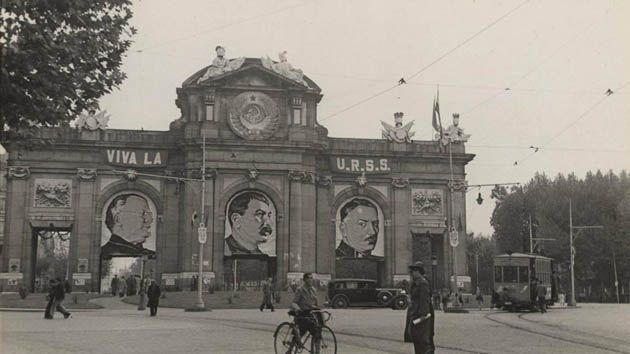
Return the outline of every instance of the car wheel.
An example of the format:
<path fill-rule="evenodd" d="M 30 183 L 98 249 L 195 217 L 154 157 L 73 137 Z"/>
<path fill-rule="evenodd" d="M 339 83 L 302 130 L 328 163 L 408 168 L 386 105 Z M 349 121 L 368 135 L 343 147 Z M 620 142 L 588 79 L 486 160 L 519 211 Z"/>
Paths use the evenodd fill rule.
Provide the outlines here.
<path fill-rule="evenodd" d="M 340 296 L 333 298 L 333 308 L 347 308 L 348 306 L 348 301 L 345 297 L 341 296 Z"/>
<path fill-rule="evenodd" d="M 394 300 L 394 309 L 403 310 L 407 308 L 409 303 L 407 298 L 404 296 L 400 296 Z"/>
<path fill-rule="evenodd" d="M 379 305 L 386 305 L 390 302 L 392 298 L 392 294 L 390 292 L 386 291 L 382 291 L 377 294 L 377 301 Z"/>

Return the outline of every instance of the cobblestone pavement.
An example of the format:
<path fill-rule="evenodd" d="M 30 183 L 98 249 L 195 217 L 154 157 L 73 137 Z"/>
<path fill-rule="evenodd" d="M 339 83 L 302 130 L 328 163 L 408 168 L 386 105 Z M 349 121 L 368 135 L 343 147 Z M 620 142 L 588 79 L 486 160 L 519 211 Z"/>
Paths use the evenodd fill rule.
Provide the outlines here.
<path fill-rule="evenodd" d="M 257 310 L 218 310 L 202 313 L 191 313 L 175 309 L 160 309 L 157 317 L 153 318 L 131 306 L 115 310 L 76 311 L 71 319 L 65 320 L 58 313 L 54 320 L 43 320 L 43 313 L 23 312 L 0 312 L 0 352 L 21 354 L 66 353 L 124 354 L 197 353 L 273 353 L 273 331 L 278 323 L 289 320 L 286 311 L 266 312 L 262 313 Z M 583 305 L 577 309 L 550 310 L 548 314 L 530 313 L 506 313 L 491 311 L 474 311 L 468 314 L 436 314 L 436 337 L 437 353 L 573 353 L 595 354 L 602 353 L 630 353 L 630 305 Z M 334 317 L 329 324 L 338 335 L 339 353 L 413 353 L 411 344 L 402 342 L 404 312 L 387 309 L 348 309 L 331 311 Z"/>

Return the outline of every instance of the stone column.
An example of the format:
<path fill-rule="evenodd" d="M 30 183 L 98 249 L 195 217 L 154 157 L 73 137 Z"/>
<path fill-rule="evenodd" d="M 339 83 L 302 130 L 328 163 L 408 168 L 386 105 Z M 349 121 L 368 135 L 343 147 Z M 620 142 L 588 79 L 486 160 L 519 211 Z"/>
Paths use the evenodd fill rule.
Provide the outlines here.
<path fill-rule="evenodd" d="M 316 207 L 317 211 L 316 254 L 316 273 L 323 275 L 331 275 L 335 262 L 335 244 L 336 240 L 335 229 L 335 225 L 331 220 L 331 197 L 331 192 L 332 176 L 317 176 L 317 203 Z"/>
<path fill-rule="evenodd" d="M 9 166 L 7 176 L 7 201 L 5 218 L 5 233 L 3 257 L 2 272 L 13 272 L 9 267 L 9 263 L 12 259 L 20 261 L 20 267 L 17 273 L 21 275 L 18 280 L 22 281 L 26 281 L 25 272 L 25 264 L 30 258 L 30 251 L 27 258 L 26 253 L 23 249 L 24 243 L 24 238 L 31 237 L 31 233 L 27 223 L 27 216 L 29 208 L 28 199 L 30 168 L 26 166 Z M 17 287 L 5 287 L 5 290 L 17 291 Z M 3 280 L 1 284 L 6 285 L 7 281 Z"/>
<path fill-rule="evenodd" d="M 84 274 L 80 275 L 85 278 L 85 285 L 76 287 L 78 291 L 85 290 L 97 290 L 99 286 L 99 276 L 100 258 L 98 254 L 93 255 L 92 250 L 95 239 L 98 239 L 97 243 L 100 243 L 100 232 L 99 228 L 101 224 L 95 220 L 99 220 L 95 214 L 95 200 L 97 192 L 96 188 L 97 168 L 78 168 L 76 176 L 78 183 L 75 190 L 77 191 L 79 197 L 73 199 L 76 203 L 73 207 L 75 214 L 70 246 L 72 256 L 67 260 L 70 262 L 69 269 L 70 276 L 74 282 L 74 273 L 86 273 L 90 273 L 90 279 L 86 279 Z M 85 268 L 79 266 L 84 264 L 84 260 L 88 260 Z"/>
<path fill-rule="evenodd" d="M 316 236 L 316 199 L 315 176 L 313 173 L 308 172 L 304 172 L 304 175 L 302 187 L 302 203 L 301 207 L 302 211 L 302 246 L 301 250 L 302 258 L 302 272 L 316 272 L 317 243 Z"/>
<path fill-rule="evenodd" d="M 393 254 L 394 264 L 393 269 L 394 277 L 393 282 L 395 283 L 404 279 L 408 279 L 408 265 L 412 263 L 412 237 L 409 226 L 409 219 L 411 203 L 410 202 L 410 197 L 409 178 L 395 177 L 392 180 L 393 194 L 392 209 L 393 227 L 390 229 L 393 248 Z"/>
<path fill-rule="evenodd" d="M 300 171 L 290 171 L 288 175 L 290 183 L 289 228 L 289 260 L 288 269 L 289 273 L 302 272 L 302 242 L 303 238 L 302 215 L 303 201 L 302 186 L 302 182 L 304 178 L 304 172 Z"/>

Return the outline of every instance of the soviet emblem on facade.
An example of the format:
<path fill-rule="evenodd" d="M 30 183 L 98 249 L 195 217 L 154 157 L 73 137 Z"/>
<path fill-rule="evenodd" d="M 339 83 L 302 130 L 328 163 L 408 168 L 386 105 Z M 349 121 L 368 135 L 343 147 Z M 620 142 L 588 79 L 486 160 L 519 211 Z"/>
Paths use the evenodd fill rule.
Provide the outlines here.
<path fill-rule="evenodd" d="M 255 92 L 245 92 L 240 94 L 231 101 L 229 107 L 229 111 L 228 122 L 232 130 L 239 136 L 248 140 L 261 140 L 270 138 L 277 130 L 280 122 L 278 109 L 276 103 L 269 97 L 263 93 Z"/>

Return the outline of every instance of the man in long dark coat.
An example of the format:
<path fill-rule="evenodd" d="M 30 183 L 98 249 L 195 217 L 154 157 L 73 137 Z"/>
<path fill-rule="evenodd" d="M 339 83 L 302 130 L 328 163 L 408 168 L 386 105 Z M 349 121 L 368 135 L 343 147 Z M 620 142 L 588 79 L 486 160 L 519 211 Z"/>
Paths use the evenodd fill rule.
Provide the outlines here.
<path fill-rule="evenodd" d="M 424 267 L 422 262 L 416 262 L 408 267 L 412 278 L 412 284 L 410 290 L 410 295 L 411 303 L 407 310 L 407 314 L 405 324 L 405 341 L 414 343 L 415 354 L 434 354 L 434 348 L 433 338 L 434 334 L 434 312 L 431 300 L 431 288 L 430 284 L 423 274 L 425 274 Z M 421 320 L 417 323 L 414 323 L 415 320 Z"/>
<path fill-rule="evenodd" d="M 150 316 L 156 316 L 159 303 L 159 299 L 161 294 L 161 290 L 159 286 L 155 281 L 156 280 L 152 280 L 150 285 L 149 286 L 147 291 L 148 303 L 147 305 L 150 309 Z"/>
<path fill-rule="evenodd" d="M 119 284 L 120 280 L 117 276 L 118 275 L 114 275 L 114 279 L 113 277 L 111 281 L 111 286 L 112 296 L 116 296 L 118 293 Z"/>
<path fill-rule="evenodd" d="M 48 301 L 47 304 L 45 311 L 45 319 L 53 319 L 53 315 L 54 311 L 53 305 L 55 301 L 56 289 L 56 285 L 57 285 L 54 279 L 50 279 L 49 282 L 49 291 L 47 297 L 46 297 Z"/>
<path fill-rule="evenodd" d="M 262 289 L 263 293 L 263 297 L 262 302 L 260 306 L 260 311 L 262 312 L 265 308 L 269 308 L 273 313 L 275 310 L 273 304 L 273 289 L 272 278 L 270 278 L 265 282 L 264 283 Z"/>

